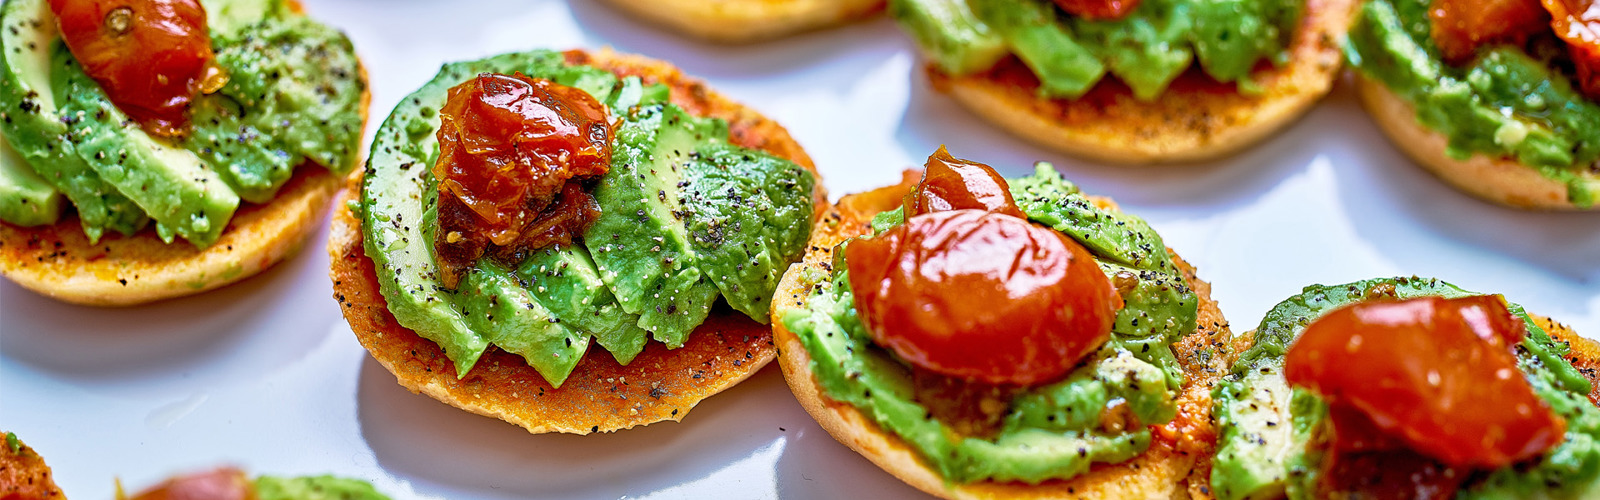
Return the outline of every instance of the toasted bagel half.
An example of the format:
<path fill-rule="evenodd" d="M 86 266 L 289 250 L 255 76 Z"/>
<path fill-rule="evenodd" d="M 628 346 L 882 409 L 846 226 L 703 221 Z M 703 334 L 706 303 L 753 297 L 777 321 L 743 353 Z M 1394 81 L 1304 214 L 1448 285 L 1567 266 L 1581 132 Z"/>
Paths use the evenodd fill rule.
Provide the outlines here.
<path fill-rule="evenodd" d="M 96 244 L 91 244 L 75 216 L 69 216 L 50 226 L 20 227 L 0 221 L 0 273 L 26 289 L 66 302 L 94 306 L 129 306 L 202 293 L 254 276 L 298 250 L 320 221 L 341 185 L 341 177 L 320 166 L 308 162 L 297 166 L 293 175 L 268 204 L 242 203 L 217 241 L 203 250 L 183 241 L 163 242 L 152 225 L 130 237 L 109 232 Z M 370 87 L 363 90 L 360 109 L 363 131 L 369 118 Z M 360 163 L 360 148 L 351 148 L 350 165 Z M 299 0 L 285 3 L 296 13 L 304 12 Z M 361 65 L 361 81 L 368 81 L 365 65 Z"/>
<path fill-rule="evenodd" d="M 1121 164 L 1141 164 L 1206 160 L 1230 154 L 1264 139 L 1300 116 L 1330 91 L 1342 64 L 1341 39 L 1349 29 L 1357 2 L 1350 0 L 1307 0 L 1305 16 L 1289 50 L 1290 62 L 1280 67 L 1262 62 L 1251 76 L 1262 88 L 1260 95 L 1242 95 L 1233 84 L 1217 83 L 1193 66 L 1154 101 L 1139 101 L 1123 83 L 1109 77 L 1078 100 L 1038 98 L 1039 81 L 1016 57 L 1008 57 L 989 71 L 967 76 L 951 76 L 929 65 L 926 70 L 934 88 L 947 93 L 978 115 L 1041 146 L 1099 161 Z"/>
<path fill-rule="evenodd" d="M 935 470 L 926 465 L 913 448 L 897 436 L 886 431 L 852 405 L 827 398 L 811 372 L 811 358 L 798 337 L 782 324 L 780 311 L 804 306 L 817 283 L 810 280 L 830 276 L 834 247 L 852 237 L 870 233 L 870 220 L 874 214 L 896 208 L 920 179 L 920 172 L 907 171 L 901 184 L 845 197 L 817 223 L 804 262 L 790 267 L 779 286 L 774 299 L 774 333 L 779 351 L 779 362 L 791 390 L 809 414 L 836 439 L 906 483 L 932 495 L 949 499 L 1117 498 L 1179 498 L 1206 486 L 1215 434 L 1210 417 L 1212 383 L 1227 372 L 1228 356 L 1202 356 L 1200 352 L 1226 346 L 1230 336 L 1227 324 L 1209 292 L 1209 284 L 1196 278 L 1193 268 L 1173 254 L 1176 263 L 1199 299 L 1198 329 L 1173 346 L 1187 379 L 1178 400 L 1178 416 L 1170 423 L 1153 429 L 1154 439 L 1149 449 L 1131 460 L 1115 465 L 1097 464 L 1086 474 L 1067 480 L 1050 480 L 1035 486 L 1017 482 L 983 481 L 965 484 L 949 483 Z M 1109 199 L 1095 198 L 1097 205 L 1108 208 L 1116 207 Z"/>
<path fill-rule="evenodd" d="M 612 4 L 638 17 L 690 36 L 721 43 L 744 43 L 777 38 L 792 34 L 831 26 L 867 17 L 883 10 L 887 0 L 607 0 Z"/>
<path fill-rule="evenodd" d="M 578 434 L 614 431 L 666 420 L 680 421 L 697 403 L 744 380 L 769 363 L 775 355 L 771 328 L 727 307 L 715 307 L 706 321 L 692 333 L 684 347 L 670 350 L 659 342 L 651 342 L 629 365 L 620 365 L 603 349 L 590 349 L 558 390 L 554 388 L 522 358 L 492 346 L 464 377 L 457 378 L 455 367 L 437 344 L 398 324 L 381 296 L 373 262 L 363 248 L 360 222 L 341 204 L 335 212 L 328 249 L 335 296 L 360 343 L 410 391 L 427 395 L 458 408 L 518 425 L 533 433 L 559 432 Z M 732 144 L 763 150 L 788 159 L 817 174 L 811 159 L 780 125 L 716 92 L 665 62 L 603 50 L 593 53 L 572 50 L 564 54 L 569 64 L 595 66 L 623 76 L 639 76 L 645 84 L 660 83 L 670 87 L 672 101 L 694 115 L 716 117 L 728 121 Z M 360 193 L 360 174 L 354 175 L 340 199 L 355 199 Z M 825 194 L 819 182 L 813 196 L 819 214 L 827 206 Z"/>
<path fill-rule="evenodd" d="M 1418 120 L 1414 107 L 1382 83 L 1357 73 L 1355 77 L 1357 91 L 1364 106 L 1395 146 L 1431 173 L 1457 188 L 1481 199 L 1520 209 L 1557 210 L 1581 210 L 1570 201 L 1566 184 L 1546 177 L 1534 168 L 1507 157 L 1491 157 L 1477 152 L 1464 161 L 1452 158 L 1446 153 L 1449 139 L 1444 134 L 1428 128 Z M 1586 210 L 1600 210 L 1599 204 Z"/>

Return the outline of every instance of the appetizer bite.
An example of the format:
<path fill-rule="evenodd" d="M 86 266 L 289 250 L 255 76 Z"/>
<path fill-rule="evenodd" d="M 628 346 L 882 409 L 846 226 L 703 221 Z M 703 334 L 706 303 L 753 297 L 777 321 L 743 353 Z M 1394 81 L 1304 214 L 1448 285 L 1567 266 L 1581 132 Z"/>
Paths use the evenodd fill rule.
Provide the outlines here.
<path fill-rule="evenodd" d="M 1043 162 L 1032 176 L 1007 181 L 986 165 L 953 158 L 942 147 L 928 161 L 920 180 L 909 170 L 902 184 L 843 198 L 817 225 L 805 261 L 786 272 L 773 313 L 782 370 L 800 403 L 835 438 L 910 485 L 944 498 L 1170 498 L 1204 485 L 1205 475 L 1190 476 L 1209 457 L 1214 434 L 1209 415 L 1211 383 L 1226 370 L 1228 327 L 1204 283 L 1141 218 L 1120 212 L 1110 200 L 1087 196 Z"/>
<path fill-rule="evenodd" d="M 1339 38 L 1348 29 L 1353 0 L 1239 0 L 1217 1 L 1161 0 L 891 0 L 889 10 L 925 53 L 931 84 L 982 117 L 1043 146 L 1102 161 L 1128 164 L 1199 160 L 1225 155 L 1257 142 L 1297 118 L 1329 91 L 1340 65 Z"/>
<path fill-rule="evenodd" d="M 329 246 L 336 297 L 359 340 L 405 387 L 472 412 L 503 419 L 535 433 L 611 431 L 684 416 L 697 402 L 748 377 L 773 358 L 768 304 L 784 269 L 800 258 L 817 211 L 827 205 L 809 158 L 782 127 L 658 61 L 612 52 L 519 52 L 448 65 L 424 87 L 404 99 L 380 128 L 365 172 L 348 186 L 349 210 L 337 210 Z"/>
<path fill-rule="evenodd" d="M 1347 56 L 1357 75 L 1358 91 L 1367 109 L 1396 146 L 1435 175 L 1476 197 L 1517 208 L 1594 210 L 1600 191 L 1600 9 L 1592 0 L 1503 0 L 1483 3 L 1452 0 L 1372 0 L 1363 6 L 1349 34 Z"/>
<path fill-rule="evenodd" d="M 299 477 L 282 477 L 262 476 L 252 480 L 244 471 L 231 467 L 223 467 L 211 471 L 177 476 L 130 496 L 124 494 L 119 480 L 116 493 L 116 500 L 385 500 L 389 498 L 378 491 L 367 481 L 331 476 Z"/>
<path fill-rule="evenodd" d="M 69 302 L 94 305 L 129 305 L 203 292 L 255 275 L 297 249 L 319 220 L 344 175 L 357 163 L 368 98 L 365 76 L 349 40 L 339 31 L 309 19 L 294 0 L 6 0 L 0 8 L 0 235 L 0 273 L 26 288 Z"/>
<path fill-rule="evenodd" d="M 1594 384 L 1600 346 L 1543 317 L 1533 316 L 1498 296 L 1478 295 L 1435 279 L 1385 278 L 1334 286 L 1314 285 L 1272 308 L 1257 329 L 1236 340 L 1240 356 L 1213 395 L 1215 416 L 1221 432 L 1210 480 L 1210 491 L 1219 499 L 1308 498 L 1596 498 L 1600 493 L 1600 416 Z"/>
<path fill-rule="evenodd" d="M 611 4 L 634 15 L 678 32 L 710 41 L 726 43 L 745 43 L 778 38 L 798 33 L 832 26 L 871 16 L 883 10 L 886 0 L 608 0 Z"/>
<path fill-rule="evenodd" d="M 53 479 L 51 470 L 40 455 L 21 441 L 16 434 L 9 432 L 3 433 L 4 443 L 0 443 L 0 499 L 11 500 L 35 500 L 60 499 L 66 498 Z"/>

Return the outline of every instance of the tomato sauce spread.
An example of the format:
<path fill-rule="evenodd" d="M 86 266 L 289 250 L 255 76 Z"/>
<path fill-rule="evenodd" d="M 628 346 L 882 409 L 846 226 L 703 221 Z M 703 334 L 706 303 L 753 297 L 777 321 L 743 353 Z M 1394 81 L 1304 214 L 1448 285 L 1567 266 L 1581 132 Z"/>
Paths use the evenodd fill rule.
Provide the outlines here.
<path fill-rule="evenodd" d="M 86 73 L 100 84 L 114 104 L 151 134 L 166 137 L 180 136 L 188 131 L 188 106 L 201 92 L 215 92 L 226 82 L 226 77 L 216 65 L 208 29 L 206 12 L 198 0 L 49 0 L 49 5 L 57 17 L 63 39 Z"/>
<path fill-rule="evenodd" d="M 1004 180 L 983 164 L 960 162 L 936 152 L 921 183 L 908 198 L 907 205 L 920 207 L 915 215 L 879 236 L 854 240 L 844 249 L 857 309 L 873 340 L 918 368 L 949 377 L 989 384 L 1036 385 L 1061 377 L 1109 338 L 1110 328 L 1121 299 L 1085 248 L 1051 229 L 1029 223 L 1011 200 Z"/>
<path fill-rule="evenodd" d="M 1323 488 L 1333 491 L 1360 491 L 1377 498 L 1448 498 L 1470 469 L 1493 469 L 1531 458 L 1562 442 L 1566 424 L 1533 389 L 1518 366 L 1513 350 L 1526 334 L 1524 325 L 1497 295 L 1453 299 L 1433 298 L 1363 303 L 1332 311 L 1310 325 L 1287 353 L 1285 375 L 1291 385 L 1307 388 L 1321 395 L 1329 404 L 1331 429 Z"/>
<path fill-rule="evenodd" d="M 1079 17 L 1092 20 L 1103 20 L 1118 19 L 1124 17 L 1133 11 L 1139 4 L 1141 0 L 1054 0 L 1055 4 L 1069 14 Z"/>
<path fill-rule="evenodd" d="M 599 215 L 599 205 L 580 183 L 604 175 L 610 167 L 612 129 L 604 107 L 585 91 L 544 80 L 518 75 L 484 74 L 451 89 L 440 113 L 442 124 L 437 134 L 441 154 L 432 171 L 439 186 L 438 228 L 434 238 L 442 285 L 454 289 L 462 273 L 487 253 L 514 263 L 531 250 L 572 241 Z"/>

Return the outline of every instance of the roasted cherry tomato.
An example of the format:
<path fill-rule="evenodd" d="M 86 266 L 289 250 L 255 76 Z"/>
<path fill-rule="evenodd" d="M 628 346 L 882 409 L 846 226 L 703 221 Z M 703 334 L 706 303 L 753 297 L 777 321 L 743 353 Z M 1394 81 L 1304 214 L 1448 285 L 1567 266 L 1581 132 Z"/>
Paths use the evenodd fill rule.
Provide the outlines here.
<path fill-rule="evenodd" d="M 182 135 L 188 128 L 188 105 L 202 91 L 215 91 L 226 79 L 215 65 L 205 10 L 197 0 L 48 0 L 56 15 L 63 38 L 74 56 L 88 75 L 98 82 L 115 105 L 152 134 L 163 136 Z"/>
<path fill-rule="evenodd" d="M 1539 0 L 1433 0 L 1429 13 L 1432 29 L 1432 39 L 1447 61 L 1460 62 L 1470 59 L 1481 45 L 1504 43 L 1521 45 L 1532 35 L 1548 29 L 1551 17 L 1539 6 Z"/>
<path fill-rule="evenodd" d="M 1133 11 L 1139 4 L 1141 0 L 1053 0 L 1057 5 L 1069 14 L 1091 20 L 1110 19 L 1117 19 L 1125 16 Z"/>
<path fill-rule="evenodd" d="M 1016 217 L 971 209 L 936 212 L 917 216 L 876 237 L 854 240 L 845 249 L 856 306 L 873 340 L 914 365 L 947 376 L 996 384 L 1032 385 L 1059 378 L 1107 340 L 1115 312 L 1122 302 L 1086 249 L 1060 234 Z"/>
<path fill-rule="evenodd" d="M 1312 322 L 1287 353 L 1285 374 L 1290 383 L 1320 393 L 1331 406 L 1348 405 L 1366 415 L 1377 429 L 1404 442 L 1410 448 L 1450 466 L 1496 468 L 1538 455 L 1562 441 L 1566 425 L 1533 390 L 1518 366 L 1512 350 L 1525 336 L 1524 324 L 1509 312 L 1503 300 L 1496 295 L 1454 299 L 1424 298 L 1393 302 L 1367 302 L 1335 310 Z"/>
<path fill-rule="evenodd" d="M 131 500 L 252 500 L 256 498 L 252 482 L 244 472 L 236 468 L 226 467 L 207 472 L 175 477 L 133 496 Z"/>
<path fill-rule="evenodd" d="M 1556 35 L 1564 40 L 1569 46 L 1569 52 L 1576 68 L 1578 83 L 1581 90 L 1590 97 L 1600 99 L 1600 5 L 1594 0 L 1541 0 L 1544 7 L 1551 14 L 1551 25 Z"/>
<path fill-rule="evenodd" d="M 439 228 L 434 238 L 444 286 L 453 288 L 461 270 L 472 265 L 491 245 L 501 247 L 498 252 L 517 253 L 526 245 L 568 241 L 585 230 L 599 212 L 591 196 L 581 189 L 565 189 L 566 184 L 603 175 L 609 169 L 612 130 L 604 106 L 584 91 L 545 80 L 519 75 L 483 74 L 451 89 L 440 113 L 442 123 L 437 135 L 441 153 L 432 171 L 439 184 Z"/>
<path fill-rule="evenodd" d="M 930 212 L 961 209 L 976 209 L 1009 215 L 1026 219 L 1025 215 L 1017 205 L 1009 191 L 1008 184 L 993 168 L 980 163 L 953 158 L 942 145 L 927 161 L 922 181 L 906 196 L 904 213 L 907 218 Z"/>

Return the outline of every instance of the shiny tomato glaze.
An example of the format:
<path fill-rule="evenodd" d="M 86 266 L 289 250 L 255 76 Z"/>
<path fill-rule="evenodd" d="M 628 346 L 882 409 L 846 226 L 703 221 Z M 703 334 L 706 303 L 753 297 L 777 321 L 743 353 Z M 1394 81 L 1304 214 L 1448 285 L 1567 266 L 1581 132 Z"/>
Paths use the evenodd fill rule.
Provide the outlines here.
<path fill-rule="evenodd" d="M 1411 449 L 1449 466 L 1496 468 L 1536 456 L 1562 441 L 1566 423 L 1536 394 L 1518 367 L 1512 349 L 1525 336 L 1524 324 L 1510 313 L 1499 296 L 1479 296 L 1456 299 L 1424 298 L 1393 302 L 1366 302 L 1336 310 L 1311 323 L 1286 355 L 1286 377 L 1291 384 L 1320 393 L 1332 407 L 1347 405 L 1369 418 L 1372 426 Z M 1372 432 L 1347 433 L 1342 439 L 1336 434 L 1334 449 L 1355 449 L 1354 436 L 1371 436 Z"/>
<path fill-rule="evenodd" d="M 583 90 L 519 74 L 514 75 L 482 74 L 450 90 L 445 106 L 440 110 L 441 126 L 437 134 L 441 154 L 432 171 L 439 184 L 439 225 L 435 239 L 444 285 L 453 288 L 460 272 L 491 249 L 508 255 L 558 242 L 568 242 L 587 228 L 600 211 L 591 196 L 576 183 L 606 174 L 610 163 L 612 130 L 604 106 Z"/>
<path fill-rule="evenodd" d="M 1549 29 L 1550 16 L 1539 4 L 1539 0 L 1433 0 L 1429 12 L 1432 28 L 1432 38 L 1446 60 L 1459 63 L 1469 60 L 1481 45 L 1505 43 L 1521 45 L 1532 35 Z"/>
<path fill-rule="evenodd" d="M 1600 99 L 1600 4 L 1593 0 L 1542 0 L 1542 4 L 1552 17 L 1552 27 L 1557 36 L 1567 43 L 1570 55 L 1576 68 L 1578 87 L 1587 95 L 1592 98 Z"/>
<path fill-rule="evenodd" d="M 224 467 L 212 471 L 171 478 L 160 484 L 138 493 L 131 498 L 135 500 L 251 500 L 256 498 L 252 482 L 244 472 L 236 468 Z"/>
<path fill-rule="evenodd" d="M 845 249 L 857 309 L 873 340 L 919 368 L 948 376 L 994 384 L 1032 385 L 1057 379 L 1106 341 L 1120 300 L 1088 252 L 1059 233 L 1012 216 L 968 209 L 929 213 L 915 217 L 879 236 L 854 240 Z"/>
<path fill-rule="evenodd" d="M 1009 191 L 1008 184 L 995 170 L 984 164 L 955 158 L 942 146 L 926 160 L 923 180 L 906 196 L 904 213 L 907 218 L 926 213 L 959 209 L 977 209 L 1026 219 L 1026 216 L 1017 205 Z"/>
<path fill-rule="evenodd" d="M 56 15 L 63 38 L 87 74 L 99 83 L 116 106 L 152 134 L 171 137 L 185 133 L 188 126 L 188 106 L 202 90 L 215 91 L 226 80 L 215 65 L 205 10 L 197 0 L 49 0 L 50 7 Z"/>
<path fill-rule="evenodd" d="M 1139 4 L 1141 0 L 1053 0 L 1062 9 L 1072 15 L 1088 19 L 1117 19 L 1125 16 L 1132 12 Z"/>

